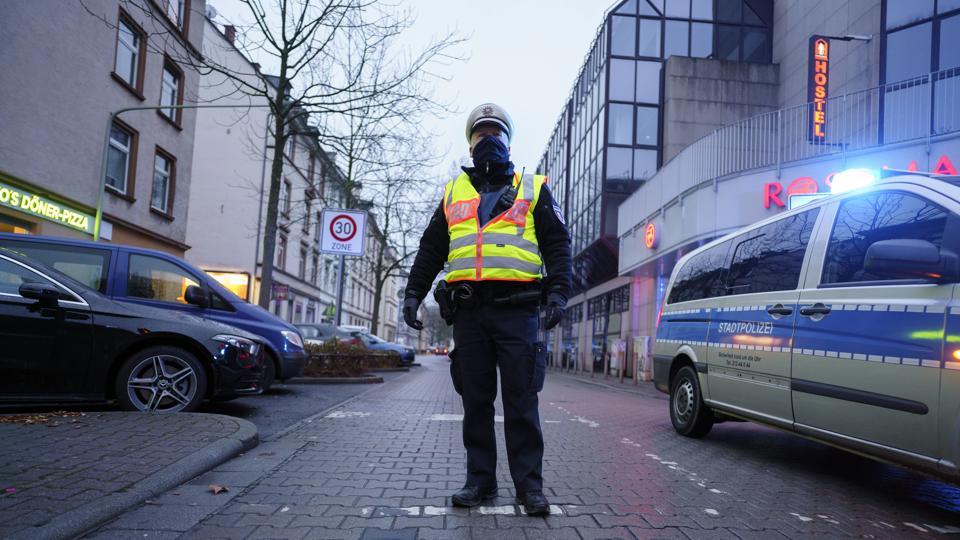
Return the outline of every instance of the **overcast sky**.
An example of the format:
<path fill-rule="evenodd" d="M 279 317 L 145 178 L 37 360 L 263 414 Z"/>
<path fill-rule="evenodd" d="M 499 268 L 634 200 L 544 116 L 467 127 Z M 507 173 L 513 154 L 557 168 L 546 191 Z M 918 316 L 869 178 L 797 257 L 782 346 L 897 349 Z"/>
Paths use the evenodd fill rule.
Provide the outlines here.
<path fill-rule="evenodd" d="M 437 177 L 445 177 L 452 162 L 467 156 L 467 145 L 464 134 L 466 118 L 472 108 L 486 101 L 498 103 L 510 113 L 516 126 L 512 147 L 513 161 L 530 172 L 536 167 L 590 45 L 595 37 L 605 12 L 617 0 L 392 0 L 413 9 L 417 23 L 408 31 L 410 43 L 422 43 L 432 36 L 454 30 L 470 39 L 458 52 L 468 58 L 443 70 L 450 82 L 439 82 L 435 95 L 441 101 L 451 103 L 460 111 L 444 119 L 431 120 L 425 128 L 439 135 L 436 145 L 438 150 L 447 152 L 436 172 Z M 220 12 L 219 23 L 229 21 L 241 24 L 249 20 L 235 0 L 207 0 Z"/>

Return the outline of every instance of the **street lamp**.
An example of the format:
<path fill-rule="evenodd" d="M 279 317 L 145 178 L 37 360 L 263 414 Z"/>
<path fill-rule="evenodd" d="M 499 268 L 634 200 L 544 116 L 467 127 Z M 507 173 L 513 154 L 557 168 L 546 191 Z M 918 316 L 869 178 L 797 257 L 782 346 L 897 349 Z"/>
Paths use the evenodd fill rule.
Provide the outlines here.
<path fill-rule="evenodd" d="M 120 114 L 131 111 L 150 110 L 189 109 L 214 108 L 260 108 L 271 107 L 271 104 L 255 104 L 235 105 L 213 104 L 196 104 L 194 105 L 171 105 L 130 107 L 117 110 L 110 113 L 106 124 L 101 164 L 98 196 L 94 228 L 94 241 L 100 241 L 100 235 L 102 219 L 104 194 L 106 186 L 106 173 L 111 129 L 114 121 Z"/>

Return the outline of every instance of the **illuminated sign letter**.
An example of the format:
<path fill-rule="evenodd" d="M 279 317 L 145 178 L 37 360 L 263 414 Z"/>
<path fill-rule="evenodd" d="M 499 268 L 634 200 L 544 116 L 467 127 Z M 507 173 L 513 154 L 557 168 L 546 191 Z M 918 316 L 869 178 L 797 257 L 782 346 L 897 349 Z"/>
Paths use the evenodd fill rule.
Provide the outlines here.
<path fill-rule="evenodd" d="M 808 135 L 810 142 L 819 143 L 825 142 L 827 121 L 826 110 L 828 96 L 829 70 L 829 59 L 830 43 L 828 38 L 814 35 L 809 39 L 808 80 L 808 95 L 807 100 L 809 104 L 809 120 Z"/>
<path fill-rule="evenodd" d="M 773 203 L 778 207 L 786 207 L 785 203 L 780 198 L 780 194 L 782 193 L 783 189 L 782 185 L 778 182 L 770 182 L 765 184 L 764 189 L 764 207 L 769 209 Z"/>

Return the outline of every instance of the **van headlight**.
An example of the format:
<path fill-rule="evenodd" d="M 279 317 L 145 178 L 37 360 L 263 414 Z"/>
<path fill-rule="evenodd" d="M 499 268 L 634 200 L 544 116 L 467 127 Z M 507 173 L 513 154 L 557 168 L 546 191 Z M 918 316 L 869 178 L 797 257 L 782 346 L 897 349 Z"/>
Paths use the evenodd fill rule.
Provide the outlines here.
<path fill-rule="evenodd" d="M 260 346 L 259 344 L 249 339 L 238 336 L 226 334 L 220 334 L 212 338 L 213 340 L 231 345 L 239 350 L 243 353 L 255 356 L 259 350 Z"/>
<path fill-rule="evenodd" d="M 303 349 L 303 342 L 302 338 L 299 333 L 293 331 L 285 330 L 281 332 L 282 336 L 286 339 L 286 341 L 299 348 Z"/>

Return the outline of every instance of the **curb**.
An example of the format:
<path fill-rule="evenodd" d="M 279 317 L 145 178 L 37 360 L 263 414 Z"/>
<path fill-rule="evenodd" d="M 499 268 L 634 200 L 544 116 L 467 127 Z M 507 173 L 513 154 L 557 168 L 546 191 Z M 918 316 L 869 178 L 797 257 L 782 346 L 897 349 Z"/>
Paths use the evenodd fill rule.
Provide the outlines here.
<path fill-rule="evenodd" d="M 372 368 L 367 371 L 376 373 L 377 372 L 408 372 L 410 371 L 409 367 L 395 367 L 391 368 Z"/>
<path fill-rule="evenodd" d="M 205 448 L 198 450 L 167 466 L 122 491 L 110 494 L 63 513 L 42 526 L 22 529 L 7 537 L 13 539 L 53 539 L 77 537 L 114 518 L 134 507 L 206 472 L 246 451 L 256 447 L 259 441 L 257 428 L 253 423 L 239 418 L 227 417 L 237 422 L 238 430 L 228 437 L 219 439 Z M 203 413 L 179 413 L 184 414 L 207 414 Z"/>
<path fill-rule="evenodd" d="M 383 383 L 384 379 L 380 376 L 370 375 L 372 376 L 354 377 L 297 377 L 286 380 L 284 384 L 366 384 Z"/>

